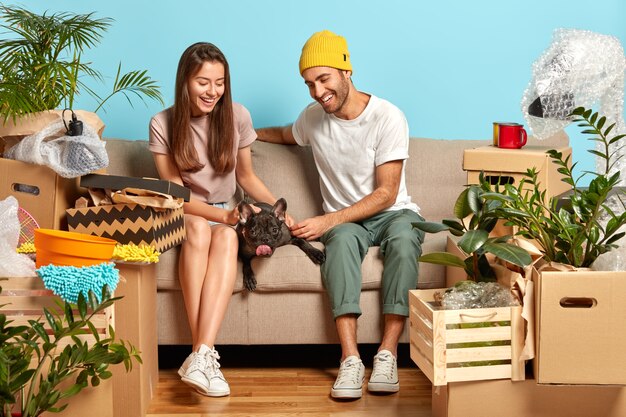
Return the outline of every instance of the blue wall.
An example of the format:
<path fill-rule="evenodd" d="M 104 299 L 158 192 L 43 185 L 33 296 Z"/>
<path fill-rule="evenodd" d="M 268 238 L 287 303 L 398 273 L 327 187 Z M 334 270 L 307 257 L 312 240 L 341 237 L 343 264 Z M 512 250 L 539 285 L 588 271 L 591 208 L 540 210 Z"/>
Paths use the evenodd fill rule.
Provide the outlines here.
<path fill-rule="evenodd" d="M 599 0 L 592 2 L 576 0 L 528 0 L 513 2 L 498 0 L 453 1 L 349 0 L 338 1 L 254 0 L 215 1 L 209 0 L 165 1 L 131 0 L 83 1 L 57 0 L 20 2 L 34 11 L 55 11 L 96 12 L 96 17 L 113 17 L 115 21 L 100 46 L 87 55 L 108 79 L 108 86 L 97 89 L 104 94 L 112 83 L 118 63 L 122 62 L 124 69 L 145 69 L 160 82 L 168 107 L 172 102 L 175 71 L 179 55 L 190 44 L 200 40 L 213 42 L 223 50 L 231 64 L 234 98 L 250 109 L 256 127 L 286 124 L 294 120 L 310 99 L 296 68 L 302 43 L 315 31 L 328 29 L 344 35 L 348 40 L 354 72 L 353 79 L 356 87 L 392 101 L 404 111 L 408 119 L 412 136 L 437 138 L 482 139 L 491 137 L 491 122 L 504 120 L 525 123 L 520 108 L 522 95 L 531 78 L 531 65 L 551 43 L 553 30 L 560 27 L 585 29 L 616 36 L 626 45 L 626 3 L 622 0 Z M 119 96 L 100 115 L 106 124 L 105 137 L 147 139 L 147 126 L 150 116 L 162 109 L 158 103 L 137 104 L 132 108 Z M 583 167 L 593 168 L 593 157 L 585 152 L 590 144 L 570 127 L 575 159 L 581 161 Z M 76 106 L 92 111 L 96 106 L 85 97 Z"/>

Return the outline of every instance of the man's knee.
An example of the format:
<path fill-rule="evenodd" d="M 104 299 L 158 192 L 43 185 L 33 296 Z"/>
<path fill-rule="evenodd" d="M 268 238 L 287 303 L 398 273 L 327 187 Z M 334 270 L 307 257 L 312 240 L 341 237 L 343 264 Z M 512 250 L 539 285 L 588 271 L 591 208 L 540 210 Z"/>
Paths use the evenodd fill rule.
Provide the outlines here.
<path fill-rule="evenodd" d="M 423 234 L 416 230 L 409 228 L 405 228 L 388 237 L 381 245 L 381 249 L 386 253 L 392 251 L 399 256 L 419 256 L 421 253 L 421 248 L 423 240 Z"/>

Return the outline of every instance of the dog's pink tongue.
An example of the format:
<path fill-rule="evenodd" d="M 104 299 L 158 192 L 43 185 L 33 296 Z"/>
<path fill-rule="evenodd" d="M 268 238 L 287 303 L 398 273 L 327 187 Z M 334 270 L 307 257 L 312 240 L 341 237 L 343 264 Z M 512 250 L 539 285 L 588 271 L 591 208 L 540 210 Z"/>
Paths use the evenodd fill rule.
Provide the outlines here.
<path fill-rule="evenodd" d="M 267 245 L 261 245 L 256 248 L 256 255 L 258 256 L 271 255 L 272 253 L 272 249 Z"/>

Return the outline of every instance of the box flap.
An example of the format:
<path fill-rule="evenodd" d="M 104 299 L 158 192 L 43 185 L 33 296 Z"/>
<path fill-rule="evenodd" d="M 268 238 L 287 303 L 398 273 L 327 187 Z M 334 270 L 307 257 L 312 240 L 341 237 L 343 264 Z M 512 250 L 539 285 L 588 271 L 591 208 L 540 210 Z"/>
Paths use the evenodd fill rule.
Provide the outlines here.
<path fill-rule="evenodd" d="M 190 198 L 190 189 L 169 181 L 149 178 L 141 178 L 110 175 L 94 174 L 90 174 L 81 177 L 80 186 L 88 188 L 97 188 L 117 190 L 121 190 L 125 188 L 137 188 L 154 191 L 170 195 L 174 197 L 181 198 L 188 202 Z"/>

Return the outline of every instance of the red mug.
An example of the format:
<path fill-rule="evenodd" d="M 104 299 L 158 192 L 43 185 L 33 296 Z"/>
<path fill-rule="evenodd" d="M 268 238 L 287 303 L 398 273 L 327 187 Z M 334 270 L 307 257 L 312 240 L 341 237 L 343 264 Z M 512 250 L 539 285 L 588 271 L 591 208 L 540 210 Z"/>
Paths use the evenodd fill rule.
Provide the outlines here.
<path fill-rule="evenodd" d="M 520 149 L 527 143 L 527 133 L 521 124 L 513 123 L 502 123 L 498 125 L 498 138 L 497 145 L 499 148 L 514 149 Z"/>

